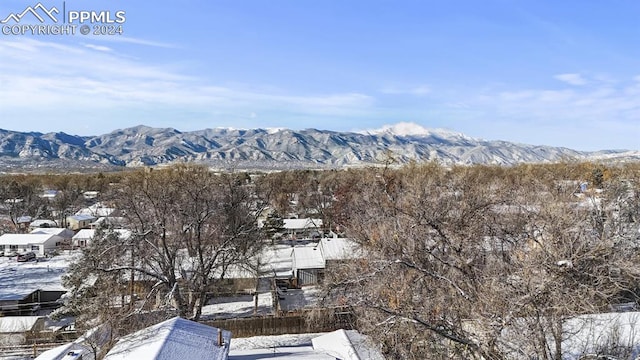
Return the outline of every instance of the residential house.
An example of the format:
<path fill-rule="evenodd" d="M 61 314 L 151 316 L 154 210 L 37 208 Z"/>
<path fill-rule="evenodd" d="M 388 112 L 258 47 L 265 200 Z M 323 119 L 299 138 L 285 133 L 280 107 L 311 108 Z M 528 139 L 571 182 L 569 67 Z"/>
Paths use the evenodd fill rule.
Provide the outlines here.
<path fill-rule="evenodd" d="M 94 238 L 96 233 L 96 229 L 83 229 L 76 233 L 73 237 L 71 243 L 73 247 L 83 247 L 90 246 Z M 131 231 L 123 229 L 115 229 L 103 232 L 106 234 L 112 232 L 116 234 L 123 239 L 129 239 L 131 236 Z"/>
<path fill-rule="evenodd" d="M 75 215 L 88 215 L 93 216 L 97 218 L 104 217 L 115 217 L 120 216 L 120 211 L 114 208 L 110 207 L 103 203 L 100 202 L 78 211 Z"/>
<path fill-rule="evenodd" d="M 285 237 L 292 239 L 319 238 L 322 236 L 322 229 L 323 223 L 322 219 L 302 218 L 304 219 L 284 219 L 284 228 L 286 233 Z"/>
<path fill-rule="evenodd" d="M 96 220 L 96 217 L 89 215 L 74 215 L 66 217 L 67 228 L 76 231 L 74 230 L 86 229 L 90 228 L 92 223 Z"/>
<path fill-rule="evenodd" d="M 187 359 L 196 360 L 224 360 L 228 359 L 231 336 L 229 331 L 219 329 L 178 317 L 176 317 L 123 337 L 115 345 L 107 354 L 104 360 L 124 360 L 128 359 L 145 360 L 183 360 Z"/>
<path fill-rule="evenodd" d="M 33 220 L 31 216 L 21 216 L 16 219 L 16 224 L 19 229 L 23 230 L 27 230 Z"/>
<path fill-rule="evenodd" d="M 3 256 L 11 256 L 14 254 L 23 253 L 33 251 L 37 257 L 43 257 L 56 249 L 58 245 L 62 243 L 63 239 L 59 236 L 45 233 L 32 233 L 28 234 L 5 234 L 0 237 L 0 252 L 5 254 Z"/>
<path fill-rule="evenodd" d="M 71 240 L 75 233 L 72 230 L 64 228 L 59 228 L 45 228 L 35 229 L 31 231 L 31 234 L 47 234 L 57 236 L 60 240 L 57 246 L 63 245 L 67 245 L 71 243 Z"/>

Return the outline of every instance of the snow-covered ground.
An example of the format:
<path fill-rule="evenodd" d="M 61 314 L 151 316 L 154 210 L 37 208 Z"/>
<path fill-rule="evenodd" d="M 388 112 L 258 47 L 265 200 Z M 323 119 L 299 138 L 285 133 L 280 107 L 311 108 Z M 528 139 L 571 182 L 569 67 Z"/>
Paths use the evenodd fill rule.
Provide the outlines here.
<path fill-rule="evenodd" d="M 208 319 L 233 318 L 238 317 L 249 317 L 254 315 L 255 303 L 254 295 L 244 295 L 240 296 L 215 298 L 210 300 L 209 304 L 204 306 L 202 310 L 202 319 Z M 258 299 L 257 314 L 262 315 L 271 314 L 273 311 L 273 304 L 271 292 L 257 294 Z"/>
<path fill-rule="evenodd" d="M 281 311 L 287 311 L 316 306 L 319 300 L 320 288 L 315 286 L 307 286 L 300 289 L 289 289 L 285 291 L 281 291 L 279 295 L 280 297 L 279 302 Z"/>
<path fill-rule="evenodd" d="M 21 298 L 31 293 L 36 290 L 63 291 L 67 291 L 62 284 L 62 276 L 66 273 L 70 263 L 75 257 L 81 254 L 78 252 L 66 252 L 57 256 L 50 258 L 41 258 L 37 261 L 23 262 L 25 263 L 17 262 L 15 257 L 0 257 L 0 300 L 11 300 L 17 297 Z"/>

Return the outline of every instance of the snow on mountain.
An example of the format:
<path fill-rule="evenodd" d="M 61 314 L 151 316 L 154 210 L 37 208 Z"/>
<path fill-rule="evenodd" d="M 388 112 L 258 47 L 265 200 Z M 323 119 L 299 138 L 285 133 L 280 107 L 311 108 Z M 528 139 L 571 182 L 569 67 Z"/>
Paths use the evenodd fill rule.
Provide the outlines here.
<path fill-rule="evenodd" d="M 242 129 L 220 128 L 183 132 L 170 128 L 154 128 L 142 125 L 125 129 L 116 130 L 104 135 L 83 137 L 60 133 L 41 134 L 0 130 L 0 165 L 23 166 L 27 164 L 55 163 L 92 165 L 99 164 L 115 166 L 136 166 L 166 164 L 189 161 L 223 167 L 246 168 L 315 168 L 382 164 L 392 158 L 399 164 L 415 161 L 438 161 L 445 164 L 493 164 L 508 165 L 526 162 L 550 162 L 571 159 L 581 160 L 596 159 L 610 159 L 614 161 L 638 161 L 640 157 L 638 151 L 617 151 L 609 150 L 591 153 L 556 147 L 517 144 L 504 141 L 489 141 L 472 138 L 460 133 L 441 129 L 428 129 L 414 123 L 400 123 L 362 132 L 340 132 L 314 129 L 294 130 L 280 128 L 258 129 Z"/>
<path fill-rule="evenodd" d="M 385 125 L 377 129 L 361 131 L 360 133 L 378 135 L 386 134 L 403 137 L 431 137 L 445 139 L 456 139 L 477 140 L 461 133 L 441 128 L 432 129 L 426 128 L 418 124 L 410 122 L 401 122 L 391 125 Z"/>

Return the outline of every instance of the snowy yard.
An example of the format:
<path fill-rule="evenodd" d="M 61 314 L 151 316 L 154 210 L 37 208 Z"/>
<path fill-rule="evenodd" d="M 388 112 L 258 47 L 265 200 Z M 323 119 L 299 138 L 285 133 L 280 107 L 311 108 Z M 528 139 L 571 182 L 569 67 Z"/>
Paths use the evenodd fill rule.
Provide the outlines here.
<path fill-rule="evenodd" d="M 280 309 L 283 311 L 288 311 L 316 306 L 319 300 L 320 288 L 313 286 L 308 286 L 301 289 L 290 289 L 280 292 Z"/>
<path fill-rule="evenodd" d="M 11 300 L 17 297 L 25 296 L 36 290 L 63 291 L 67 291 L 62 284 L 62 277 L 66 272 L 70 263 L 79 253 L 66 253 L 50 258 L 42 258 L 37 261 L 33 261 L 21 263 L 16 261 L 15 257 L 0 257 L 0 300 Z"/>
<path fill-rule="evenodd" d="M 208 305 L 205 305 L 202 310 L 202 319 L 219 319 L 241 317 L 249 317 L 254 315 L 255 303 L 254 295 L 244 295 L 240 296 L 215 298 L 210 300 Z M 273 307 L 272 296 L 270 292 L 267 292 L 258 294 L 257 315 L 266 315 L 273 313 Z"/>

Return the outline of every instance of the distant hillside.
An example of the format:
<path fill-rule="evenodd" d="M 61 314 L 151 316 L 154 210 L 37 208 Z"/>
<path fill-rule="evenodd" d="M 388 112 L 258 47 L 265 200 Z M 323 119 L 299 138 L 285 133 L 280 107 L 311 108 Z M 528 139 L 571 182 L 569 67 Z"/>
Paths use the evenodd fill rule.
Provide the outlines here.
<path fill-rule="evenodd" d="M 170 128 L 155 128 L 140 126 L 118 130 L 99 136 L 78 136 L 61 133 L 16 132 L 0 129 L 0 165 L 7 167 L 39 166 L 62 167 L 138 166 L 166 164 L 181 162 L 196 162 L 218 167 L 250 168 L 256 169 L 321 168 L 383 164 L 391 159 L 400 164 L 414 161 L 428 161 L 435 160 L 445 164 L 506 164 L 552 162 L 572 159 L 579 160 L 640 161 L 640 151 L 616 151 L 584 152 L 558 147 L 526 145 L 500 141 L 486 141 L 450 131 L 427 129 L 414 124 L 402 123 L 375 131 L 359 133 L 309 129 L 297 131 L 285 129 L 226 129 L 222 128 L 183 132 Z"/>

